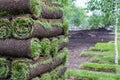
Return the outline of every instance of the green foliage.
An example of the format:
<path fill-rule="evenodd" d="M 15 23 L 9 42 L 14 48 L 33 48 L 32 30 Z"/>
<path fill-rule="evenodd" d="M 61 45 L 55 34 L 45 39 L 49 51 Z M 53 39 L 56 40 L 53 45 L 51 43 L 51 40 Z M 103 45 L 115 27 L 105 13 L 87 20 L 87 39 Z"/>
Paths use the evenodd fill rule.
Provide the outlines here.
<path fill-rule="evenodd" d="M 91 28 L 104 27 L 108 27 L 112 25 L 112 26 L 115 25 L 115 16 L 117 15 L 119 18 L 120 16 L 119 14 L 116 14 L 115 9 L 116 0 L 91 0 L 89 1 L 88 1 L 87 5 L 87 9 L 88 11 L 92 11 L 94 13 L 91 17 L 90 15 L 90 21 L 89 19 L 90 25 L 93 27 Z M 118 8 L 120 8 L 120 6 L 119 2 L 120 4 L 119 0 L 118 0 L 117 4 L 118 2 Z M 97 13 L 95 12 L 99 12 L 99 14 Z"/>
<path fill-rule="evenodd" d="M 82 8 L 76 7 L 73 2 L 76 0 L 48 0 L 50 1 L 58 3 L 62 5 L 64 14 L 64 18 L 67 20 L 70 25 L 80 26 L 81 25 L 87 25 L 88 22 L 86 13 L 84 9 Z"/>
<path fill-rule="evenodd" d="M 85 8 L 74 7 L 73 5 L 73 8 L 72 13 L 73 13 L 71 17 L 72 17 L 72 24 L 76 25 L 74 26 L 87 25 L 87 19 L 86 21 L 87 17 L 86 13 L 84 9 Z"/>

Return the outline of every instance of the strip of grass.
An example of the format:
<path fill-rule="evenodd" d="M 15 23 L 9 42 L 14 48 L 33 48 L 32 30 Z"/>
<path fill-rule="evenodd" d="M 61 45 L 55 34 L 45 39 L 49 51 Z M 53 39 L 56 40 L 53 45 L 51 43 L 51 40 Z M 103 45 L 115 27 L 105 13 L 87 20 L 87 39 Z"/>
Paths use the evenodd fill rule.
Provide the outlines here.
<path fill-rule="evenodd" d="M 90 63 L 86 63 L 80 66 L 82 69 L 86 69 L 95 71 L 99 71 L 112 72 L 116 72 L 116 68 L 117 66 L 109 64 L 104 64 Z M 119 67 L 119 66 L 118 65 L 118 67 Z"/>
<path fill-rule="evenodd" d="M 90 50 L 97 51 L 114 51 L 114 44 L 111 40 L 111 42 L 105 43 L 98 43 L 94 46 L 96 47 L 91 47 Z"/>
<path fill-rule="evenodd" d="M 96 56 L 100 56 L 105 55 L 101 52 L 96 52 L 90 51 L 88 52 L 83 52 L 80 54 L 82 58 L 83 57 L 88 57 L 88 56 L 92 57 Z"/>
<path fill-rule="evenodd" d="M 120 80 L 120 77 L 117 75 L 108 74 L 99 72 L 94 72 L 82 70 L 81 71 L 75 70 L 71 70 L 67 72 L 68 76 L 68 78 L 72 78 L 73 77 L 78 79 L 82 79 L 95 80 Z"/>

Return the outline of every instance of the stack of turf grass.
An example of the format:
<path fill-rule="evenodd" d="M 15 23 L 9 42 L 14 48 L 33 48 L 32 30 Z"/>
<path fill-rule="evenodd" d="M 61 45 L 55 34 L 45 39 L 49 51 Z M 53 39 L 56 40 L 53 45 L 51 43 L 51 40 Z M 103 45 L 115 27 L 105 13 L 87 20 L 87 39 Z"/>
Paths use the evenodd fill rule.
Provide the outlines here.
<path fill-rule="evenodd" d="M 62 6 L 58 4 L 49 2 L 42 0 L 0 0 L 0 80 L 65 80 L 65 78 L 66 64 L 68 55 L 68 51 L 66 47 L 68 42 L 69 41 L 67 36 L 68 32 L 68 23 L 64 21 L 63 17 Z"/>

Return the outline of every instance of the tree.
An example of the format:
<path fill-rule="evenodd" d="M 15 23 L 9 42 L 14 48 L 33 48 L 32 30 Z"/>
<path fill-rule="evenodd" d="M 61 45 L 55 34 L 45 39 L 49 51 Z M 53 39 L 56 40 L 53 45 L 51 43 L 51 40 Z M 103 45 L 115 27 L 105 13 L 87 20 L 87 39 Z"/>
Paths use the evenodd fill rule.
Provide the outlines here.
<path fill-rule="evenodd" d="M 101 15 L 101 19 L 102 18 L 100 22 L 103 26 L 104 24 L 104 27 L 108 27 L 115 24 L 115 0 L 90 0 L 87 4 L 87 10 L 90 11 L 95 12 L 99 12 L 98 16 L 99 15 Z"/>
<path fill-rule="evenodd" d="M 117 34 L 118 26 L 120 26 L 120 13 L 119 15 L 120 11 L 120 0 L 91 0 L 86 4 L 88 4 L 87 9 L 87 10 L 92 11 L 100 11 L 100 14 L 104 16 L 103 18 L 101 17 L 103 19 L 99 19 L 103 21 L 97 21 L 103 24 L 101 25 L 104 25 L 104 27 L 112 25 L 115 26 L 115 64 L 119 65 L 118 64 L 118 46 L 117 41 L 118 43 L 117 38 Z M 95 23 L 97 22 L 92 22 Z M 98 25 L 99 27 L 99 24 Z"/>

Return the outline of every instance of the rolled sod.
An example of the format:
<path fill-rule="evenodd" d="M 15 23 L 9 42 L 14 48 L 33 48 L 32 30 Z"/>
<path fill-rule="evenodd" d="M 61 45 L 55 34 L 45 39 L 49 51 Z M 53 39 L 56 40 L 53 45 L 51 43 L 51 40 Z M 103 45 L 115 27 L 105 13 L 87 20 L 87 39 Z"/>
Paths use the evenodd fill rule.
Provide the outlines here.
<path fill-rule="evenodd" d="M 59 19 L 48 19 L 40 18 L 39 21 L 43 22 L 47 22 L 51 24 L 62 23 L 63 24 L 64 23 L 64 19 L 63 18 Z"/>
<path fill-rule="evenodd" d="M 30 61 L 24 60 L 20 59 L 22 60 L 16 60 L 12 62 L 12 74 L 11 79 L 14 80 L 29 80 L 34 78 L 38 76 L 47 72 L 49 72 L 54 69 L 58 66 L 64 63 L 66 59 L 65 60 L 66 56 L 65 55 L 67 54 L 63 54 L 58 56 L 57 56 L 55 60 L 52 60 L 51 58 L 46 61 L 44 61 L 42 62 L 41 60 L 35 63 Z"/>
<path fill-rule="evenodd" d="M 0 79 L 2 80 L 8 78 L 10 70 L 10 61 L 9 61 L 4 58 L 0 58 Z"/>
<path fill-rule="evenodd" d="M 65 73 L 67 69 L 65 66 L 66 65 L 62 65 L 58 67 L 51 72 L 50 71 L 51 76 L 51 80 L 59 80 L 59 78 L 61 78 Z"/>
<path fill-rule="evenodd" d="M 9 19 L 5 18 L 0 18 L 0 39 L 5 39 L 11 37 L 11 27 Z"/>
<path fill-rule="evenodd" d="M 19 13 L 23 13 L 21 14 L 25 13 L 29 13 L 34 15 L 35 17 L 39 17 L 42 9 L 41 7 L 42 3 L 41 0 L 0 0 L 0 12 L 6 11 L 7 12 Z"/>
<path fill-rule="evenodd" d="M 52 71 L 48 73 L 46 73 L 42 75 L 40 76 L 42 77 L 37 77 L 31 80 L 38 80 L 36 79 L 41 80 L 61 80 L 61 77 L 64 76 L 66 69 L 66 67 L 60 66 L 58 67 Z"/>
<path fill-rule="evenodd" d="M 52 57 L 56 56 L 60 50 L 65 49 L 63 48 L 67 47 L 67 45 L 69 41 L 70 40 L 66 37 L 61 37 L 63 38 L 53 38 L 51 42 L 51 53 Z"/>
<path fill-rule="evenodd" d="M 51 2 L 46 0 L 42 0 L 42 3 L 43 1 L 45 5 L 58 7 L 62 7 L 63 6 L 57 3 Z"/>
<path fill-rule="evenodd" d="M 0 55 L 4 56 L 13 57 L 25 57 L 34 59 L 39 57 L 41 51 L 41 47 L 40 42 L 38 39 L 34 38 L 26 40 L 22 40 L 10 39 L 0 40 L 0 45 L 1 43 L 0 48 Z"/>
<path fill-rule="evenodd" d="M 12 21 L 13 35 L 15 38 L 20 39 L 25 39 L 33 37 L 42 38 L 46 38 L 47 36 L 47 38 L 56 36 L 64 34 L 64 26 L 61 24 L 52 24 L 52 25 L 48 23 L 44 23 L 39 21 L 34 21 L 30 18 L 26 18 L 22 17 L 23 18 L 18 17 L 20 18 L 17 18 Z"/>
<path fill-rule="evenodd" d="M 43 5 L 42 8 L 41 16 L 42 18 L 51 19 L 59 19 L 63 17 L 63 13 L 62 8 L 58 7 L 52 6 Z"/>

